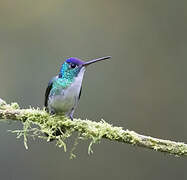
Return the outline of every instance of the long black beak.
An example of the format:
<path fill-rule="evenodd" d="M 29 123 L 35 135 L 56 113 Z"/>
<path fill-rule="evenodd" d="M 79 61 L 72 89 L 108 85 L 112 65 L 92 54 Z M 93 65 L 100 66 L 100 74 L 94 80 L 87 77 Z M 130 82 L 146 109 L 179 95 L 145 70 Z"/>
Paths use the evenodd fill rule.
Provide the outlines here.
<path fill-rule="evenodd" d="M 99 61 L 106 60 L 112 57 L 110 56 L 105 56 L 107 57 L 103 57 L 92 60 L 88 61 L 81 65 L 83 66 L 87 66 L 91 64 Z"/>

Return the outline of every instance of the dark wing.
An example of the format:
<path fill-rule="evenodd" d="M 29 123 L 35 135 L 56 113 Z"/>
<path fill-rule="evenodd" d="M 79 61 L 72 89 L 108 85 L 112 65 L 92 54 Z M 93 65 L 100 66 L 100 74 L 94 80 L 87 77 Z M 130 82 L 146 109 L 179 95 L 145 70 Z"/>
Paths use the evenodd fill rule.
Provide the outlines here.
<path fill-rule="evenodd" d="M 81 86 L 78 99 L 80 99 L 82 91 L 82 86 Z"/>
<path fill-rule="evenodd" d="M 44 105 L 47 109 L 48 103 L 48 99 L 50 92 L 51 89 L 53 85 L 53 81 L 59 77 L 57 76 L 56 76 L 52 78 L 49 82 L 45 92 L 45 98 Z"/>

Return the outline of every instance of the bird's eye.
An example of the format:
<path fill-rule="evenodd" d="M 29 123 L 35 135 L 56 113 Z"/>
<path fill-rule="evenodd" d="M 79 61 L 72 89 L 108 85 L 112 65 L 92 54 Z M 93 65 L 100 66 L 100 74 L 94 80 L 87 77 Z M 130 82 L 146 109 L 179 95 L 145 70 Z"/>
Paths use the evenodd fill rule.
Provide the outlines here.
<path fill-rule="evenodd" d="M 73 63 L 69 65 L 72 67 L 70 68 L 74 69 L 76 66 L 77 65 Z"/>

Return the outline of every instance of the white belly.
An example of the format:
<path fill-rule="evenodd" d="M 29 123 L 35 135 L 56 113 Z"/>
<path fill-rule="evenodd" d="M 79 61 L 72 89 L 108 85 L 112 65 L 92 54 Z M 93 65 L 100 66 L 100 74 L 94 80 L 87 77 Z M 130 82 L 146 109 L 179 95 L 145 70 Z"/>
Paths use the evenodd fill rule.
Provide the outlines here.
<path fill-rule="evenodd" d="M 63 114 L 68 114 L 77 106 L 78 100 L 79 95 L 82 83 L 82 81 L 84 73 L 84 69 L 79 73 L 78 77 L 76 77 L 74 81 L 68 88 L 60 90 L 60 93 L 49 98 L 49 104 L 48 102 L 49 107 L 49 111 L 52 112 Z"/>

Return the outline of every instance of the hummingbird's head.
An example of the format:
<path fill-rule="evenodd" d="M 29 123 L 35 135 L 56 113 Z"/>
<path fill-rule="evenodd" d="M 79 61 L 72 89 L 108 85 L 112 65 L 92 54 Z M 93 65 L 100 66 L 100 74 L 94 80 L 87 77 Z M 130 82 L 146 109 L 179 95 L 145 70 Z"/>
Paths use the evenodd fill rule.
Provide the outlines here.
<path fill-rule="evenodd" d="M 59 78 L 70 79 L 68 80 L 73 79 L 76 77 L 77 77 L 80 72 L 84 72 L 86 67 L 89 65 L 99 61 L 104 60 L 111 58 L 111 56 L 107 56 L 105 57 L 104 57 L 92 60 L 85 62 L 77 58 L 73 57 L 72 57 L 68 59 L 62 64 L 59 75 Z"/>
<path fill-rule="evenodd" d="M 84 62 L 81 60 L 77 58 L 72 57 L 68 59 L 62 64 L 59 75 L 59 78 L 69 79 L 73 79 L 73 78 L 78 76 L 79 72 L 84 69 L 82 65 Z"/>

